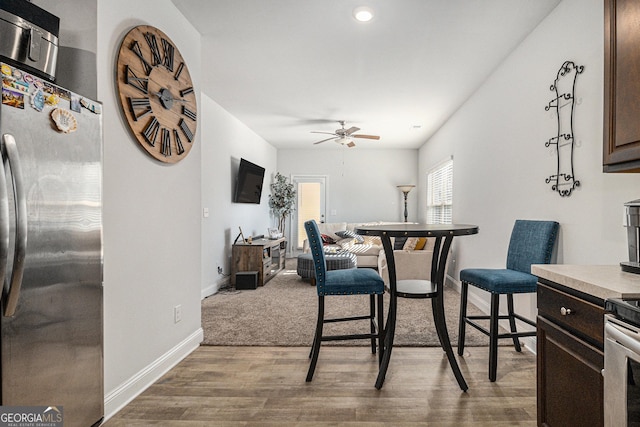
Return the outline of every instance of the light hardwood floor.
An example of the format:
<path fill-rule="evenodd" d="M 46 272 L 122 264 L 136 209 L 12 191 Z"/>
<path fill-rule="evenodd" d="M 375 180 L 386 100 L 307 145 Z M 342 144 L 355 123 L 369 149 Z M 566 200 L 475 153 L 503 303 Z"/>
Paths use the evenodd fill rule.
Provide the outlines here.
<path fill-rule="evenodd" d="M 470 389 L 465 393 L 460 390 L 448 365 L 446 357 L 440 348 L 394 348 L 389 370 L 382 391 L 375 390 L 374 384 L 377 373 L 377 359 L 367 347 L 324 346 L 321 350 L 315 375 L 312 383 L 305 383 L 309 349 L 301 347 L 201 347 L 194 352 L 106 423 L 105 427 L 136 426 L 350 426 L 536 426 L 536 379 L 535 356 L 524 349 L 522 353 L 515 352 L 512 347 L 501 347 L 499 353 L 498 380 L 494 383 L 487 381 L 488 347 L 473 347 L 465 349 L 465 356 L 457 358 Z"/>

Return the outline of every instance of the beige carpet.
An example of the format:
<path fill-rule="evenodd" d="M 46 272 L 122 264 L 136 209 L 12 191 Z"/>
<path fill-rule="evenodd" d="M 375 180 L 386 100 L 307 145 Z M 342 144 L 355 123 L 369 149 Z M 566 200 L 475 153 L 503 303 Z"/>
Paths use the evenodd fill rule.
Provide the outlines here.
<path fill-rule="evenodd" d="M 296 274 L 296 259 L 288 259 L 286 268 L 264 286 L 254 290 L 224 290 L 202 301 L 202 323 L 204 331 L 204 345 L 310 346 L 314 333 L 317 311 L 317 296 L 315 288 Z M 395 345 L 404 346 L 439 346 L 432 315 L 430 300 L 400 298 L 398 304 L 398 314 Z M 368 314 L 369 296 L 337 296 L 325 298 L 325 308 L 329 317 L 342 317 L 352 314 Z M 457 347 L 459 306 L 459 292 L 445 287 L 446 320 L 452 345 Z M 367 321 L 327 325 L 325 331 L 330 332 L 362 330 L 368 328 Z M 488 338 L 468 325 L 465 346 L 488 346 Z M 323 345 L 367 345 L 367 341 L 328 342 Z M 477 307 L 469 305 L 468 314 L 481 314 Z M 388 305 L 387 297 L 384 306 Z"/>

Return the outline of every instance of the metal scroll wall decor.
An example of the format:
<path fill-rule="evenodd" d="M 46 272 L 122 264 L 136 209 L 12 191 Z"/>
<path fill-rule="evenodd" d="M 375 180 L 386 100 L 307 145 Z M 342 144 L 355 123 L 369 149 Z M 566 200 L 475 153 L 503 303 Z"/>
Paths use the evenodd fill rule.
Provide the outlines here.
<path fill-rule="evenodd" d="M 555 108 L 557 120 L 557 134 L 545 143 L 546 147 L 555 146 L 557 157 L 557 167 L 556 174 L 552 175 L 545 179 L 546 184 L 552 183 L 552 191 L 557 191 L 561 197 L 570 196 L 575 188 L 580 186 L 580 181 L 575 178 L 573 160 L 575 141 L 573 126 L 575 99 L 575 87 L 577 76 L 583 72 L 585 66 L 579 66 L 571 61 L 565 61 L 557 72 L 557 76 L 550 88 L 556 95 L 545 108 L 545 112 Z"/>

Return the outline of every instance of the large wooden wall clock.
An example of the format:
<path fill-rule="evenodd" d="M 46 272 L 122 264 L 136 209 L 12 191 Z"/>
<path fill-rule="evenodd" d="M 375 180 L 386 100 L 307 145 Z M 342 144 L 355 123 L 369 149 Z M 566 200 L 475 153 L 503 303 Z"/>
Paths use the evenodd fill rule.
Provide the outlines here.
<path fill-rule="evenodd" d="M 178 49 L 165 33 L 152 26 L 140 25 L 130 30 L 124 38 L 120 47 L 117 60 L 117 87 L 121 109 L 132 133 L 143 148 L 157 160 L 168 163 L 175 163 L 185 158 L 194 144 L 197 125 L 197 103 L 192 81 L 186 64 Z"/>

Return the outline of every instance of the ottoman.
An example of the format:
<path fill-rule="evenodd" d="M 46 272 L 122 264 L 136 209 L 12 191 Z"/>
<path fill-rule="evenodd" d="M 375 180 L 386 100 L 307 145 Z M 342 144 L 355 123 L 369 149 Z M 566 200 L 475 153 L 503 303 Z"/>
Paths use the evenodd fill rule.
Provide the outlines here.
<path fill-rule="evenodd" d="M 325 257 L 327 266 L 327 270 L 348 269 L 357 268 L 357 256 L 351 252 L 343 251 L 345 252 L 330 253 L 325 253 Z M 315 286 L 315 280 L 314 265 L 312 255 L 309 253 L 299 254 L 297 258 L 297 274 L 304 279 L 311 279 L 311 284 Z"/>

